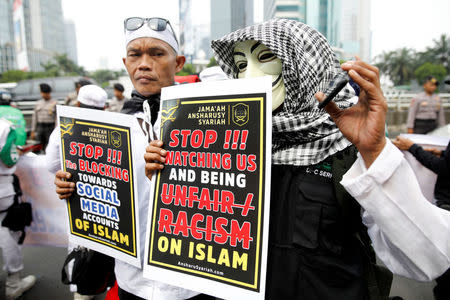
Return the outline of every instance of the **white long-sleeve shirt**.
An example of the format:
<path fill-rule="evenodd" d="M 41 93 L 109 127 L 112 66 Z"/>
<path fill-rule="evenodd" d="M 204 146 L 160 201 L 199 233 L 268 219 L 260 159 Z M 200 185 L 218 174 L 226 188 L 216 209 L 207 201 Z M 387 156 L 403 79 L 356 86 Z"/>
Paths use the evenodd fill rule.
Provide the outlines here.
<path fill-rule="evenodd" d="M 170 285 L 157 281 L 147 279 L 143 277 L 143 270 L 116 259 L 115 272 L 118 285 L 121 289 L 145 299 L 178 300 L 191 298 L 199 293 Z M 136 136 L 133 146 L 133 160 L 136 166 L 136 175 L 139 199 L 140 243 L 141 241 L 141 263 L 143 263 L 144 257 L 147 222 L 150 193 L 150 181 L 145 175 L 145 163 L 144 156 L 148 138 L 141 128 L 132 127 L 133 131 Z M 153 128 L 149 123 L 149 135 L 151 140 L 155 135 L 159 137 L 159 119 Z M 139 119 L 145 119 L 144 113 L 136 113 L 134 116 Z"/>
<path fill-rule="evenodd" d="M 423 281 L 432 280 L 446 271 L 450 266 L 450 212 L 439 208 L 433 205 L 423 196 L 414 173 L 404 158 L 402 153 L 388 140 L 385 147 L 372 165 L 367 169 L 359 153 L 358 158 L 342 179 L 341 183 L 350 194 L 359 202 L 363 209 L 363 222 L 368 228 L 368 232 L 377 255 L 390 270 L 394 273 L 414 279 Z"/>
<path fill-rule="evenodd" d="M 189 290 L 152 280 L 147 279 L 143 277 L 143 270 L 120 260 L 116 258 L 115 263 L 115 273 L 117 282 L 121 289 L 145 299 L 178 300 L 187 299 L 198 294 L 198 292 Z M 141 264 L 143 263 L 144 257 L 148 210 L 151 184 L 149 180 L 145 175 L 145 163 L 144 156 L 148 138 L 144 133 L 138 124 L 130 127 L 136 137 L 133 140 L 133 159 L 136 169 L 136 176 L 139 199 L 138 204 L 139 218 L 140 250 Z M 61 169 L 60 154 L 61 141 L 59 127 L 58 125 L 49 138 L 49 143 L 46 149 L 46 157 L 48 170 L 54 173 Z M 159 134 L 159 119 L 153 128 L 150 124 L 148 129 L 151 133 L 149 135 L 151 139 Z M 133 115 L 138 119 L 144 119 L 144 113 L 140 112 Z"/>

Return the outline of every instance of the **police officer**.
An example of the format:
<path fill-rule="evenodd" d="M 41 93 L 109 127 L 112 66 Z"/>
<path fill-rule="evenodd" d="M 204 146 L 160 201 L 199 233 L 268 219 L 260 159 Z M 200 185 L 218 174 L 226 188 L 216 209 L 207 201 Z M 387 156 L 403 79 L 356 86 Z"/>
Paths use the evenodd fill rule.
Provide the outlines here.
<path fill-rule="evenodd" d="M 45 83 L 40 84 L 40 88 L 42 99 L 37 102 L 34 111 L 32 118 L 32 124 L 31 139 L 37 139 L 43 146 L 43 150 L 47 146 L 49 137 L 51 133 L 55 126 L 56 114 L 56 109 L 57 101 L 51 97 L 51 86 Z"/>
<path fill-rule="evenodd" d="M 434 95 L 438 85 L 439 84 L 435 77 L 429 75 L 425 80 L 423 87 L 424 91 L 412 99 L 409 109 L 407 123 L 408 133 L 425 134 L 433 130 L 438 127 L 445 125 L 445 118 L 441 100 L 438 95 Z"/>

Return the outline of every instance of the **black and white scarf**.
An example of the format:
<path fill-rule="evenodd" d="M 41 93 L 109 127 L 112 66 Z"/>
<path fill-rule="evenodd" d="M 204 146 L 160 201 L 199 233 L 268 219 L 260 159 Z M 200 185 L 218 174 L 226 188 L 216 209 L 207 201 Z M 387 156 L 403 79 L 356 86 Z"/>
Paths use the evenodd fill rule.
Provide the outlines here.
<path fill-rule="evenodd" d="M 277 109 L 272 118 L 273 124 L 273 146 L 272 163 L 304 166 L 315 164 L 349 146 L 350 142 L 346 140 L 329 116 L 323 109 L 318 109 L 318 104 L 314 96 L 317 91 L 326 91 L 335 75 L 342 71 L 338 61 L 333 51 L 323 35 L 314 29 L 302 23 L 296 21 L 283 19 L 273 19 L 263 23 L 240 29 L 212 42 L 212 47 L 217 61 L 227 75 L 232 78 L 237 78 L 238 70 L 234 63 L 233 53 L 236 42 L 248 40 L 258 41 L 268 47 L 282 62 L 282 74 L 286 90 L 286 97 L 281 109 Z M 346 108 L 351 106 L 349 99 L 355 96 L 354 90 L 348 85 L 333 99 L 340 108 Z"/>
<path fill-rule="evenodd" d="M 144 104 L 146 101 L 149 103 L 151 118 L 151 122 L 153 126 L 156 121 L 160 106 L 160 94 L 156 94 L 146 97 L 142 95 L 135 90 L 132 91 L 131 99 L 127 100 L 124 104 L 123 109 L 122 107 L 121 113 L 128 114 L 132 115 L 138 112 L 144 112 Z"/>

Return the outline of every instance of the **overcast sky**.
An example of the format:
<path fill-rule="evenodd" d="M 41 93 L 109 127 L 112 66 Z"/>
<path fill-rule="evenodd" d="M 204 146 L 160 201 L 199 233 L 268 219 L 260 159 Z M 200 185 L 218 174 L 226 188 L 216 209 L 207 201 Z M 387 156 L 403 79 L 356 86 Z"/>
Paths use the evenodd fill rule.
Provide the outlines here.
<path fill-rule="evenodd" d="M 123 19 L 130 16 L 160 16 L 172 20 L 178 20 L 178 0 L 128 0 L 124 1 L 114 0 L 62 0 L 64 17 L 75 22 L 77 36 L 78 58 L 78 63 L 89 70 L 98 69 L 101 65 L 106 63 L 109 68 L 117 69 L 122 68 L 122 58 L 124 54 Z M 383 51 L 393 50 L 401 47 L 408 47 L 418 50 L 422 50 L 432 45 L 432 40 L 437 38 L 444 33 L 450 36 L 450 0 L 372 0 L 371 22 L 372 36 L 372 56 L 378 55 Z M 194 20 L 197 24 L 209 22 L 209 0 L 192 0 Z"/>

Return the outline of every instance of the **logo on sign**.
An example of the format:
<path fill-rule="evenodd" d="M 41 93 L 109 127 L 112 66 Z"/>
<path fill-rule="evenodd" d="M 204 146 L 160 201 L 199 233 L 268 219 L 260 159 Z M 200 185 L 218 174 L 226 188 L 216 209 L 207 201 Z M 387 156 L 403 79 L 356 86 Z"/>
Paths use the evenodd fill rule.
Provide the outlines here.
<path fill-rule="evenodd" d="M 243 126 L 244 125 L 248 122 L 249 118 L 249 106 L 240 102 L 232 107 L 232 119 L 235 124 L 239 126 Z"/>

